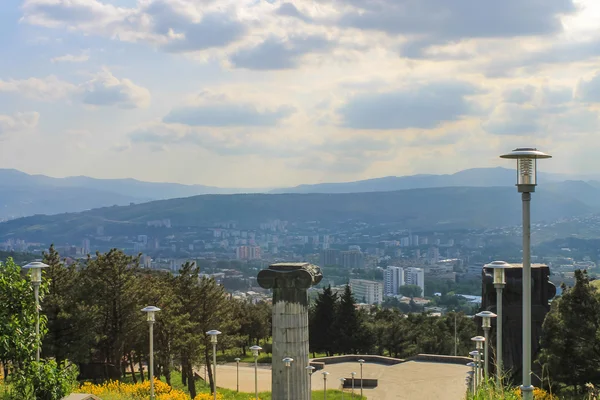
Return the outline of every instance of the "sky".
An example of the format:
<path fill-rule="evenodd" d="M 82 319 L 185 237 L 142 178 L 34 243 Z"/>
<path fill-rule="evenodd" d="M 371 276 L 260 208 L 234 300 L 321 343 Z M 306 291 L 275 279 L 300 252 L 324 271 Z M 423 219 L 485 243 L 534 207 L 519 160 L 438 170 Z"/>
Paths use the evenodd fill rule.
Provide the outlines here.
<path fill-rule="evenodd" d="M 1 0 L 0 5 L 0 167 L 59 177 L 81 175 L 103 178 L 125 178 L 231 187 L 276 187 L 426 173 L 450 173 L 473 167 L 514 166 L 497 156 L 518 147 L 536 147 L 555 156 L 538 164 L 540 171 L 596 175 L 600 169 L 597 150 L 600 146 L 600 3 L 596 0 L 37 0 Z"/>

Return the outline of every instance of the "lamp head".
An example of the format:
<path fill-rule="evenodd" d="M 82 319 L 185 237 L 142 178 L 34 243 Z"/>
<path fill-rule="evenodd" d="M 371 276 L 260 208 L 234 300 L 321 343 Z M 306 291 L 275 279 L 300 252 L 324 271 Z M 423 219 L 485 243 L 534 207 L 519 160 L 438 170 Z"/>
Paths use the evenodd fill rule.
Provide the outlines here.
<path fill-rule="evenodd" d="M 327 376 L 328 374 L 329 376 L 329 372 L 325 371 L 320 372 L 322 373 L 324 379 L 326 380 Z"/>
<path fill-rule="evenodd" d="M 482 336 L 476 336 L 470 339 L 476 343 L 476 349 L 479 350 L 483 349 L 483 343 L 485 342 L 485 338 Z"/>
<path fill-rule="evenodd" d="M 351 376 L 354 377 L 356 374 L 356 372 L 351 372 Z"/>
<path fill-rule="evenodd" d="M 366 361 L 364 359 L 359 359 L 358 361 L 361 365 Z"/>
<path fill-rule="evenodd" d="M 544 159 L 551 158 L 551 156 L 538 150 L 535 148 L 517 148 L 511 152 L 500 156 L 501 158 L 510 159 L 517 159 L 517 185 L 521 191 L 526 191 L 533 192 L 535 187 L 537 184 L 537 178 L 536 163 L 537 159 Z"/>
<path fill-rule="evenodd" d="M 241 359 L 239 358 L 237 358 L 233 359 L 237 362 L 235 363 L 239 363 Z"/>
<path fill-rule="evenodd" d="M 491 319 L 497 317 L 497 315 L 492 312 L 488 311 L 483 311 L 476 314 L 477 317 L 481 317 L 482 319 L 482 327 L 485 328 L 491 328 Z"/>
<path fill-rule="evenodd" d="M 31 278 L 32 283 L 38 284 L 41 283 L 42 279 L 42 269 L 47 268 L 50 266 L 46 264 L 38 261 L 34 261 L 29 263 L 22 267 L 22 269 L 26 269 L 30 270 Z"/>
<path fill-rule="evenodd" d="M 147 306 L 140 311 L 148 313 L 147 314 L 147 321 L 150 322 L 154 322 L 155 320 L 155 313 L 159 311 L 161 311 L 160 308 L 153 306 Z"/>
<path fill-rule="evenodd" d="M 304 368 L 308 371 L 309 375 L 312 375 L 314 371 L 316 368 L 314 366 L 310 365 Z"/>
<path fill-rule="evenodd" d="M 217 330 L 211 330 L 205 333 L 210 336 L 210 339 L 212 344 L 216 344 L 217 342 L 217 336 L 221 334 L 221 332 Z"/>
<path fill-rule="evenodd" d="M 488 268 L 493 269 L 493 278 L 494 276 L 493 283 L 496 284 L 506 284 L 505 277 L 505 269 L 513 267 L 508 263 L 504 261 L 494 261 L 490 263 L 485 265 L 484 264 L 484 268 Z"/>
<path fill-rule="evenodd" d="M 346 380 L 346 379 L 342 377 L 338 379 L 341 380 L 339 381 L 343 384 Z"/>
<path fill-rule="evenodd" d="M 472 351 L 468 354 L 472 357 L 475 357 L 479 355 L 479 351 L 475 350 L 473 351 Z"/>
<path fill-rule="evenodd" d="M 281 361 L 283 361 L 286 367 L 291 367 L 291 363 L 295 360 L 294 359 L 290 357 L 286 357 Z"/>
<path fill-rule="evenodd" d="M 262 349 L 262 347 L 255 345 L 253 346 L 251 346 L 250 349 L 252 352 L 254 357 L 258 357 L 259 353 Z"/>

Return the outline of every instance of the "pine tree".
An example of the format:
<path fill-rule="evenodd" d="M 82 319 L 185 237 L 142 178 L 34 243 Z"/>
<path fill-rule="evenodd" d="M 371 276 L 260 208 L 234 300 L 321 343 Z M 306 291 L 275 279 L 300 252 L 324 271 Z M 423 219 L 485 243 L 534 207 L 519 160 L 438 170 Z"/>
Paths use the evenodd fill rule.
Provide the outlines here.
<path fill-rule="evenodd" d="M 589 382 L 595 383 L 600 382 L 600 371 L 598 367 L 600 361 L 600 301 L 595 288 L 590 284 L 587 272 L 578 269 L 575 273 L 575 285 L 571 288 L 564 291 L 562 297 L 553 302 L 551 309 L 544 322 L 541 344 L 542 348 L 539 360 L 550 375 L 550 381 L 554 384 L 562 384 L 575 387 L 576 391 L 583 389 L 584 385 Z"/>
<path fill-rule="evenodd" d="M 337 294 L 332 293 L 331 286 L 326 286 L 318 296 L 314 306 L 311 311 L 309 327 L 310 349 L 313 353 L 320 352 L 324 352 L 329 356 L 334 355 L 334 347 L 337 340 L 336 334 L 333 328 L 333 323 L 335 319 L 338 300 Z"/>
<path fill-rule="evenodd" d="M 356 307 L 356 304 L 349 285 L 346 285 L 338 307 L 334 322 L 334 328 L 337 338 L 335 342 L 335 347 L 336 351 L 343 354 L 354 353 L 358 353 L 359 341 L 359 336 L 362 328 Z"/>

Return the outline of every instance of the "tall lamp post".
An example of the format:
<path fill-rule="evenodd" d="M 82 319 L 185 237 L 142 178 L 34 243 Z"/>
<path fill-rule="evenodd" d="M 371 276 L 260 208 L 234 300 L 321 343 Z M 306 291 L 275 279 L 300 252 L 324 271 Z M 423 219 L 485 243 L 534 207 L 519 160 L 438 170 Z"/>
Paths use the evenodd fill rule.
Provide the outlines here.
<path fill-rule="evenodd" d="M 262 349 L 263 348 L 257 345 L 253 345 L 255 346 L 249 347 L 252 352 L 254 357 L 255 375 L 255 400 L 258 400 L 258 381 L 257 362 L 259 353 Z"/>
<path fill-rule="evenodd" d="M 351 372 L 352 380 L 351 397 L 352 398 L 354 398 L 354 388 L 355 378 L 356 372 Z"/>
<path fill-rule="evenodd" d="M 286 368 L 287 382 L 287 388 L 286 392 L 287 396 L 287 400 L 290 400 L 290 372 L 291 364 L 294 360 L 294 359 L 290 357 L 286 357 L 281 361 L 283 361 Z"/>
<path fill-rule="evenodd" d="M 475 387 L 473 378 L 475 373 L 476 364 L 473 362 L 472 362 L 465 364 L 469 367 L 471 367 L 471 370 L 467 372 L 468 378 L 469 380 L 470 378 L 470 388 L 473 395 L 475 395 Z"/>
<path fill-rule="evenodd" d="M 213 367 L 214 373 L 213 371 L 214 393 L 214 400 L 217 400 L 217 378 L 216 380 L 217 370 L 216 354 L 217 340 L 218 342 L 217 336 L 222 333 L 221 332 L 217 330 L 211 330 L 205 333 L 210 336 L 210 338 L 213 348 Z"/>
<path fill-rule="evenodd" d="M 362 399 L 363 393 L 363 365 L 365 361 L 364 359 L 359 359 L 358 361 L 360 365 L 360 379 L 361 377 L 360 386 L 360 393 Z"/>
<path fill-rule="evenodd" d="M 477 379 L 479 367 L 478 362 L 478 358 L 479 352 L 476 350 L 469 352 L 469 355 L 473 358 L 473 362 L 472 363 L 474 364 L 473 371 L 474 372 L 473 379 L 472 384 L 473 382 L 473 393 L 475 394 L 477 390 Z"/>
<path fill-rule="evenodd" d="M 522 265 L 523 305 L 523 355 L 522 378 L 523 382 L 521 388 L 523 400 L 533 400 L 533 387 L 531 384 L 531 349 L 532 343 L 531 320 L 531 269 L 530 216 L 531 193 L 535 192 L 535 187 L 537 184 L 537 159 L 547 159 L 552 157 L 534 148 L 517 148 L 510 153 L 499 156 L 505 159 L 517 159 L 517 188 L 522 197 L 523 261 Z"/>
<path fill-rule="evenodd" d="M 484 375 L 486 382 L 488 378 L 489 358 L 489 332 L 491 328 L 491 319 L 497 317 L 497 315 L 489 311 L 483 311 L 475 315 L 482 318 L 482 327 L 484 331 L 484 339 L 485 337 L 484 346 Z"/>
<path fill-rule="evenodd" d="M 324 382 L 324 400 L 326 400 L 327 394 L 327 375 L 329 375 L 329 372 L 325 371 L 322 371 L 323 378 Z"/>
<path fill-rule="evenodd" d="M 497 314 L 496 335 L 496 370 L 497 384 L 499 385 L 502 379 L 503 361 L 503 337 L 502 333 L 503 327 L 503 290 L 506 285 L 506 275 L 505 270 L 512 266 L 504 261 L 494 261 L 483 266 L 487 268 L 493 269 L 493 282 L 497 292 L 496 309 Z"/>
<path fill-rule="evenodd" d="M 310 365 L 304 368 L 306 369 L 309 375 L 309 399 L 313 398 L 312 397 L 312 375 L 315 369 L 316 369 L 314 366 Z"/>
<path fill-rule="evenodd" d="M 478 372 L 477 377 L 478 385 L 481 381 L 482 373 L 481 362 L 481 358 L 485 340 L 485 338 L 481 336 L 476 336 L 470 339 L 475 342 L 476 346 L 476 349 L 478 353 L 476 357 L 476 361 L 478 365 Z"/>
<path fill-rule="evenodd" d="M 236 362 L 236 392 L 239 392 L 239 363 L 241 359 L 240 358 L 236 358 L 234 359 Z"/>
<path fill-rule="evenodd" d="M 150 399 L 153 400 L 155 399 L 154 388 L 154 367 L 153 332 L 153 327 L 155 320 L 155 313 L 161 310 L 160 308 L 153 306 L 148 306 L 140 311 L 147 313 L 147 319 L 149 326 L 149 370 L 150 392 Z"/>
<path fill-rule="evenodd" d="M 342 392 L 341 395 L 341 400 L 345 399 L 344 398 L 344 387 L 346 379 L 342 377 L 338 379 L 340 380 L 342 386 L 341 391 Z"/>
<path fill-rule="evenodd" d="M 34 291 L 35 302 L 36 310 L 36 339 L 37 343 L 36 360 L 38 363 L 40 359 L 41 344 L 39 331 L 40 319 L 39 290 L 42 280 L 42 269 L 50 267 L 46 264 L 41 262 L 35 261 L 37 262 L 32 262 L 22 267 L 24 269 L 29 269 L 31 276 L 31 281 Z"/>

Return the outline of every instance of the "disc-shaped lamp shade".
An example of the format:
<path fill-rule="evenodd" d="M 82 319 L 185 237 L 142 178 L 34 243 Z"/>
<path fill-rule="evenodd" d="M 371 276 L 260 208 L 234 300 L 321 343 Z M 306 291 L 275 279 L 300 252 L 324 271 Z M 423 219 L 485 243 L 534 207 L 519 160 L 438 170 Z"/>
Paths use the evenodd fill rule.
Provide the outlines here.
<path fill-rule="evenodd" d="M 329 376 L 329 372 L 325 371 L 322 371 L 322 374 L 325 380 L 327 377 L 328 374 Z"/>
<path fill-rule="evenodd" d="M 221 334 L 221 332 L 217 330 L 211 330 L 205 333 L 210 336 L 211 343 L 216 344 L 217 342 L 217 336 Z"/>
<path fill-rule="evenodd" d="M 235 363 L 239 363 L 241 359 L 239 358 L 237 358 L 233 359 L 237 362 Z"/>
<path fill-rule="evenodd" d="M 21 267 L 30 271 L 32 284 L 33 283 L 41 283 L 42 279 L 42 269 L 50 267 L 47 264 L 37 261 L 26 264 L 25 266 Z"/>
<path fill-rule="evenodd" d="M 470 362 L 465 365 L 472 368 L 474 368 L 476 366 L 474 362 Z"/>
<path fill-rule="evenodd" d="M 501 158 L 510 159 L 517 159 L 517 185 L 530 185 L 535 186 L 537 182 L 536 159 L 544 159 L 551 158 L 551 156 L 538 150 L 535 148 L 517 148 L 511 152 L 500 156 Z"/>
<path fill-rule="evenodd" d="M 262 349 L 262 347 L 255 345 L 253 346 L 251 346 L 250 349 L 251 350 L 254 357 L 258 357 L 259 353 Z"/>
<path fill-rule="evenodd" d="M 469 354 L 470 356 L 474 358 L 479 355 L 479 351 L 475 350 L 473 352 L 472 350 Z"/>
<path fill-rule="evenodd" d="M 360 359 L 357 361 L 361 364 L 362 364 L 366 361 L 364 359 Z"/>
<path fill-rule="evenodd" d="M 346 379 L 342 377 L 340 378 L 339 379 L 343 386 L 345 384 L 343 383 L 347 380 Z"/>
<path fill-rule="evenodd" d="M 483 349 L 483 345 L 485 341 L 485 338 L 482 336 L 476 336 L 470 339 L 476 343 L 476 348 L 479 350 Z"/>
<path fill-rule="evenodd" d="M 159 311 L 161 311 L 160 308 L 153 306 L 148 306 L 144 308 L 140 311 L 147 313 L 147 321 L 150 322 L 154 322 L 155 320 L 155 313 Z"/>
<path fill-rule="evenodd" d="M 354 377 L 356 374 L 356 372 L 351 372 L 351 376 Z"/>
<path fill-rule="evenodd" d="M 312 375 L 313 371 L 314 373 L 315 367 L 311 365 L 308 366 L 304 368 L 308 371 L 309 376 L 310 375 Z"/>
<path fill-rule="evenodd" d="M 483 311 L 475 315 L 482 318 L 482 327 L 485 328 L 491 328 L 491 320 L 492 318 L 496 318 L 498 316 L 494 313 L 489 311 Z"/>
<path fill-rule="evenodd" d="M 291 367 L 291 363 L 295 360 L 294 359 L 290 357 L 286 357 L 281 361 L 283 361 L 286 367 Z"/>
<path fill-rule="evenodd" d="M 488 268 L 493 269 L 493 284 L 506 284 L 505 277 L 505 269 L 513 267 L 508 263 L 504 261 L 494 261 L 490 263 L 485 265 L 484 264 L 484 268 Z"/>

